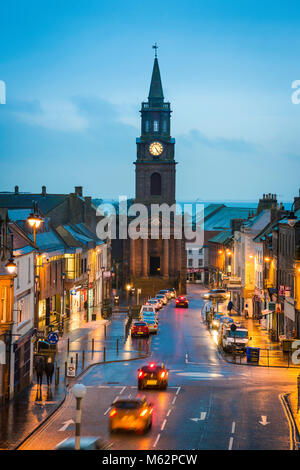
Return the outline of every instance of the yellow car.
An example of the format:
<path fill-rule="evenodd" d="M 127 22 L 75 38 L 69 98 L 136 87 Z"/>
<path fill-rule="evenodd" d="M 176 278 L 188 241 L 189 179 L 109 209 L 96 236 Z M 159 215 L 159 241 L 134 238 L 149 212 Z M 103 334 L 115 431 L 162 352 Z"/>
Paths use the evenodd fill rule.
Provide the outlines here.
<path fill-rule="evenodd" d="M 151 403 L 147 402 L 146 397 L 138 398 L 123 397 L 115 401 L 112 405 L 109 416 L 109 428 L 111 433 L 120 430 L 134 431 L 146 433 L 152 426 L 152 417 L 153 407 Z"/>

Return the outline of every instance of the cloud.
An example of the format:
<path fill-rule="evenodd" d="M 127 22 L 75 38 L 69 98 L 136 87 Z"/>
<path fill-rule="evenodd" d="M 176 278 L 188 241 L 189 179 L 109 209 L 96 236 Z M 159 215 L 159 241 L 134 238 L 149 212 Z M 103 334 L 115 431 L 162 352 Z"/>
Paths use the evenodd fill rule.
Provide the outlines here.
<path fill-rule="evenodd" d="M 208 148 L 218 150 L 216 151 L 222 150 L 227 152 L 242 153 L 249 153 L 253 154 L 259 149 L 259 145 L 243 140 L 245 139 L 231 139 L 220 137 L 213 137 L 213 138 L 206 136 L 198 130 L 192 129 L 189 133 L 183 135 L 179 138 L 190 145 L 200 144 L 200 145 Z"/>

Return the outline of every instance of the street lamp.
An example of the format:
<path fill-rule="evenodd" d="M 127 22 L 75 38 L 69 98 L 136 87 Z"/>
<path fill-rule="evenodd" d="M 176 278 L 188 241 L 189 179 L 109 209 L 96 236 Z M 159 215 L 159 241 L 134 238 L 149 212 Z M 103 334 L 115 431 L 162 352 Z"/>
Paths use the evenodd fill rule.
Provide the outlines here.
<path fill-rule="evenodd" d="M 101 268 L 101 288 L 102 286 L 101 293 L 101 305 L 102 307 L 101 316 L 103 316 L 104 310 L 104 274 L 105 268 L 103 265 Z"/>
<path fill-rule="evenodd" d="M 295 224 L 297 220 L 297 216 L 296 218 L 294 211 L 294 206 L 295 202 L 294 201 L 291 207 L 291 210 L 288 216 L 288 223 L 290 227 L 294 227 Z"/>
<path fill-rule="evenodd" d="M 35 246 L 36 244 L 36 229 L 39 228 L 43 220 L 39 215 L 37 212 L 37 205 L 38 204 L 34 203 L 33 208 L 33 212 L 31 212 L 27 219 L 28 224 L 33 228 L 33 240 Z"/>
<path fill-rule="evenodd" d="M 86 387 L 82 384 L 75 384 L 72 390 L 74 396 L 76 400 L 76 407 L 75 428 L 75 450 L 80 450 L 80 443 L 81 421 L 81 406 L 82 400 L 86 393 Z"/>
<path fill-rule="evenodd" d="M 13 260 L 12 256 L 8 261 L 5 266 L 7 270 L 9 273 L 10 274 L 15 274 L 16 269 L 17 267 Z"/>

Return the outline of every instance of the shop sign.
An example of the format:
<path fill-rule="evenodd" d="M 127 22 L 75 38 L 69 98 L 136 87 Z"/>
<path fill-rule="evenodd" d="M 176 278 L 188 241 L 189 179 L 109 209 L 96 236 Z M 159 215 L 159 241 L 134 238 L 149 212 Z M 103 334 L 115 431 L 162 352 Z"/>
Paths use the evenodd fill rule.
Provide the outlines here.
<path fill-rule="evenodd" d="M 111 276 L 111 272 L 110 271 L 106 271 L 103 273 L 105 279 L 106 278 L 110 278 Z"/>
<path fill-rule="evenodd" d="M 279 296 L 284 296 L 285 291 L 285 287 L 284 285 L 280 285 L 279 288 Z"/>
<path fill-rule="evenodd" d="M 295 314 L 294 299 L 290 298 L 289 300 L 285 299 L 284 306 L 284 315 L 288 318 L 294 322 L 295 320 Z"/>
<path fill-rule="evenodd" d="M 72 294 L 70 295 L 76 295 L 77 292 L 76 289 L 71 289 L 70 293 Z"/>
<path fill-rule="evenodd" d="M 70 361 L 67 364 L 67 377 L 75 377 L 76 370 L 75 367 L 75 363 Z"/>

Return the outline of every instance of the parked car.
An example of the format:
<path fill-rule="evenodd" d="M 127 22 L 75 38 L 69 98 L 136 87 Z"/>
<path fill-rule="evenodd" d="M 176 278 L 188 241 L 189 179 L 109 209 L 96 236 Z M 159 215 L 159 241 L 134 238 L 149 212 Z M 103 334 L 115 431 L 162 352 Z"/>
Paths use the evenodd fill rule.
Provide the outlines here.
<path fill-rule="evenodd" d="M 216 299 L 225 300 L 229 298 L 230 298 L 230 293 L 228 292 L 224 289 L 214 289 L 204 294 L 203 297 L 205 299 Z"/>
<path fill-rule="evenodd" d="M 152 417 L 153 407 L 152 403 L 148 402 L 145 397 L 140 398 L 122 397 L 117 400 L 112 404 L 112 408 L 109 415 L 109 428 L 111 433 L 118 430 L 137 431 L 141 431 L 145 433 L 152 428 Z"/>
<path fill-rule="evenodd" d="M 167 298 L 167 300 L 170 300 L 171 298 L 171 294 L 169 290 L 167 289 L 162 289 L 164 290 L 160 290 L 159 293 L 160 294 L 164 294 Z"/>
<path fill-rule="evenodd" d="M 150 299 L 147 301 L 147 305 L 151 305 L 154 306 L 155 310 L 157 311 L 161 308 L 160 305 L 160 301 L 159 303 L 158 299 Z"/>
<path fill-rule="evenodd" d="M 170 292 L 171 296 L 171 298 L 175 298 L 176 296 L 176 292 L 175 288 L 168 288 L 170 289 L 166 289 Z"/>
<path fill-rule="evenodd" d="M 164 306 L 164 304 L 162 298 L 155 297 L 154 300 L 156 300 L 158 302 L 160 309 Z"/>
<path fill-rule="evenodd" d="M 157 298 L 162 300 L 164 306 L 165 305 L 166 305 L 168 301 L 166 295 L 164 294 L 157 294 L 156 297 Z"/>
<path fill-rule="evenodd" d="M 187 298 L 188 297 L 182 296 L 180 296 L 176 298 L 175 306 L 176 308 L 181 307 L 188 308 L 189 304 L 189 302 Z"/>
<path fill-rule="evenodd" d="M 142 321 L 138 321 L 134 323 L 131 328 L 131 336 L 144 336 L 148 337 L 150 332 L 149 333 L 149 328 L 146 322 Z"/>

